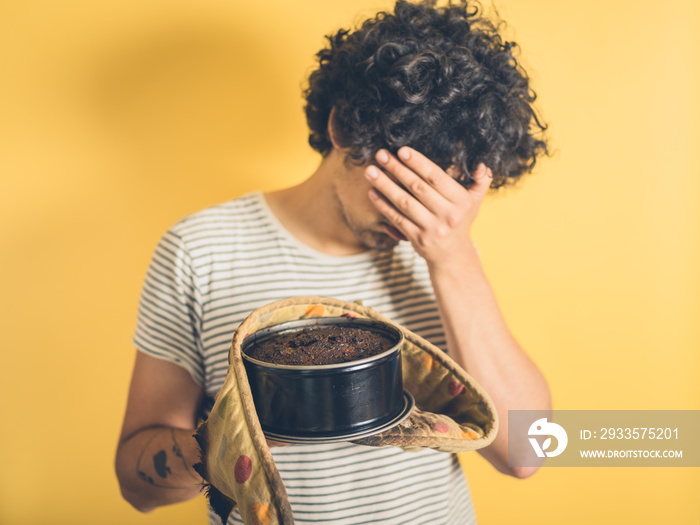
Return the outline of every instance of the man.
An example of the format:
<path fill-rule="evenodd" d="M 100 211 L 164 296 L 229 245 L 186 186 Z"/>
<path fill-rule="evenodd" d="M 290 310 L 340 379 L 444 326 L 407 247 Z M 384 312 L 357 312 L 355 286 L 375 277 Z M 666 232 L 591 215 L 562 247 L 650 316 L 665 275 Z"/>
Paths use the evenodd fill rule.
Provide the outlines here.
<path fill-rule="evenodd" d="M 198 416 L 206 412 L 225 378 L 231 334 L 253 309 L 281 298 L 300 295 L 321 295 L 362 302 L 448 351 L 489 393 L 498 410 L 502 429 L 492 445 L 479 452 L 501 472 L 519 477 L 529 477 L 535 469 L 507 467 L 507 410 L 550 408 L 550 397 L 545 380 L 508 331 L 470 238 L 470 230 L 487 190 L 511 182 L 530 169 L 547 147 L 536 135 L 544 129 L 535 116 L 527 79 L 493 25 L 464 3 L 436 9 L 433 2 L 415 4 L 399 1 L 393 13 L 381 13 L 354 32 L 339 31 L 319 54 L 319 68 L 310 75 L 306 109 L 311 145 L 324 156 L 317 170 L 301 185 L 265 194 L 253 193 L 184 218 L 166 233 L 158 245 L 144 284 L 134 342 L 138 351 L 115 465 L 124 497 L 141 512 L 199 495 L 201 479 L 192 468 L 200 453 L 192 436 Z M 369 448 L 352 444 L 271 446 L 273 455 L 288 492 L 296 523 L 435 523 L 461 525 L 475 521 L 469 489 L 455 456 L 430 450 L 410 454 L 394 447 Z M 228 522 L 242 523 L 235 512 Z"/>

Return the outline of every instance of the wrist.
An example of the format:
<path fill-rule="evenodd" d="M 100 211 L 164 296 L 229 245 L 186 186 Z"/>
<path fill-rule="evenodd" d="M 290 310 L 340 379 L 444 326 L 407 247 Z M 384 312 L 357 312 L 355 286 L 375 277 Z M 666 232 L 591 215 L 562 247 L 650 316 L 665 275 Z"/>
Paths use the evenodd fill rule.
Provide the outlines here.
<path fill-rule="evenodd" d="M 453 277 L 462 276 L 471 271 L 481 271 L 481 267 L 480 252 L 472 241 L 468 241 L 460 250 L 452 253 L 447 257 L 436 260 L 427 260 L 428 270 L 432 276 L 444 275 L 448 277 Z"/>

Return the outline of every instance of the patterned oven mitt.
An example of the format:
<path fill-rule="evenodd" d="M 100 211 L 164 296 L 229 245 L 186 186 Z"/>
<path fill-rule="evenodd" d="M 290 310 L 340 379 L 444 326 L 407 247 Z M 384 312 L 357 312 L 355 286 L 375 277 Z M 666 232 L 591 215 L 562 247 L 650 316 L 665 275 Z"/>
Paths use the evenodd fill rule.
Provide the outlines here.
<path fill-rule="evenodd" d="M 407 419 L 396 426 L 381 433 L 353 441 L 359 444 L 370 446 L 392 445 L 406 449 L 430 448 L 445 452 L 461 452 L 483 448 L 492 442 L 498 432 L 498 417 L 492 401 L 479 385 L 444 352 L 419 336 L 389 320 L 369 307 L 330 298 L 310 296 L 284 299 L 259 308 L 249 315 L 234 333 L 229 359 L 228 374 L 207 420 L 198 427 L 195 436 L 200 446 L 201 462 L 194 467 L 206 481 L 207 495 L 212 506 L 225 524 L 231 511 L 237 506 L 245 525 L 290 525 L 294 523 L 287 494 L 258 420 L 241 355 L 241 345 L 246 336 L 271 325 L 312 317 L 331 317 L 350 316 L 376 319 L 399 328 L 405 337 L 402 355 L 403 386 L 415 399 L 416 405 Z"/>

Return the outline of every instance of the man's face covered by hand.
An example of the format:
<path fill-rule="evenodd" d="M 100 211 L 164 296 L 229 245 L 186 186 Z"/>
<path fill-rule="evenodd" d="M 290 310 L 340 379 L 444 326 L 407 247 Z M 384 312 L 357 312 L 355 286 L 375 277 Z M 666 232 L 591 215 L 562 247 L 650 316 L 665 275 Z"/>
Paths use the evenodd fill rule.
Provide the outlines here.
<path fill-rule="evenodd" d="M 367 248 L 379 250 L 390 250 L 401 240 L 409 241 L 420 255 L 430 262 L 448 259 L 456 253 L 471 246 L 469 231 L 492 178 L 491 170 L 481 164 L 475 172 L 475 183 L 468 189 L 455 180 L 460 173 L 454 168 L 444 170 L 415 150 L 403 147 L 400 152 L 406 156 L 402 159 L 383 149 L 377 153 L 375 162 L 359 166 L 348 165 L 337 173 L 334 182 L 335 198 L 344 221 L 359 241 Z"/>
<path fill-rule="evenodd" d="M 340 213 L 345 223 L 362 245 L 369 249 L 384 251 L 392 250 L 400 240 L 405 240 L 404 236 L 390 224 L 388 220 L 380 213 L 372 203 L 368 195 L 371 185 L 365 178 L 364 173 L 368 165 L 356 166 L 347 162 L 342 169 L 337 172 L 334 181 L 334 197 Z"/>

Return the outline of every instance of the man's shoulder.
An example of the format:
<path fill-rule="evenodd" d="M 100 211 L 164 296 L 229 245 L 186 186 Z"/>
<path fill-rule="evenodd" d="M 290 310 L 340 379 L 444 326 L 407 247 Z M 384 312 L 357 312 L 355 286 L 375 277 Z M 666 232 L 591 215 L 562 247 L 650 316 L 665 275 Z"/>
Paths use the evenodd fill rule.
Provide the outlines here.
<path fill-rule="evenodd" d="M 234 199 L 210 206 L 185 216 L 179 220 L 170 228 L 171 232 L 185 239 L 195 236 L 204 232 L 229 232 L 249 224 L 255 224 L 262 215 L 264 211 L 261 205 L 261 194 L 257 192 L 252 192 Z"/>

